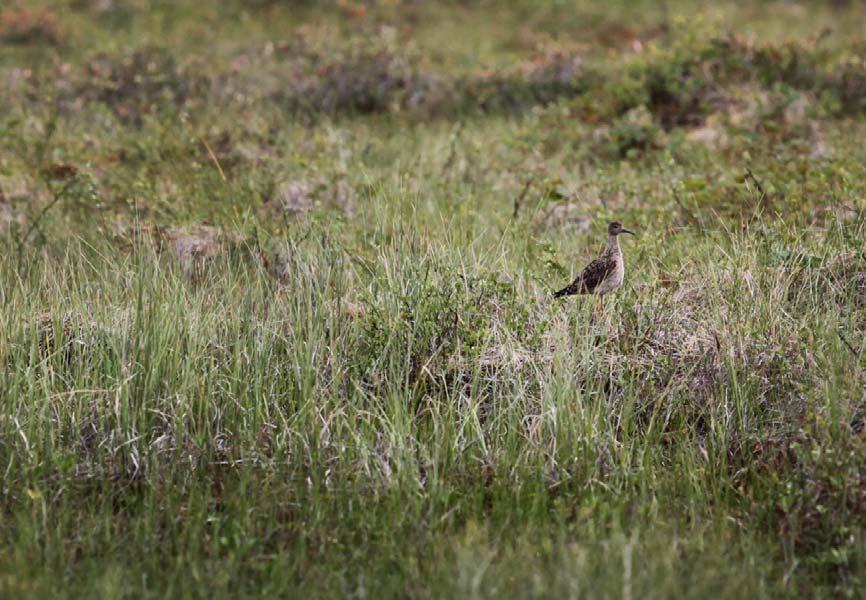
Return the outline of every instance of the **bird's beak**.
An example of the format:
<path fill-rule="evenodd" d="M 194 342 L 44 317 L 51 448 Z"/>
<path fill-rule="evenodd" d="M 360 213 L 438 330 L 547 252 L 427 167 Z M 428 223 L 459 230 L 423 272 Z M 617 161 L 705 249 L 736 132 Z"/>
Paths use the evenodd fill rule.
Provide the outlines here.
<path fill-rule="evenodd" d="M 621 233 L 625 233 L 633 235 L 635 235 L 633 231 L 623 228 L 621 229 Z"/>

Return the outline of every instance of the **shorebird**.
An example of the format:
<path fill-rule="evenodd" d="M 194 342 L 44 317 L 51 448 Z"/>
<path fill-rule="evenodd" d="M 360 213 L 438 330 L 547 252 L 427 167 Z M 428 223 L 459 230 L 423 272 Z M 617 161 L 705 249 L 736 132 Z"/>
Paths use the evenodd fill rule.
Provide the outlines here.
<path fill-rule="evenodd" d="M 603 295 L 614 291 L 621 286 L 624 276 L 624 262 L 618 237 L 621 233 L 634 234 L 633 232 L 623 227 L 621 223 L 614 221 L 609 224 L 607 246 L 598 258 L 588 264 L 581 273 L 570 285 L 554 293 L 555 298 L 578 294 L 591 294 L 599 296 L 599 304 Z"/>

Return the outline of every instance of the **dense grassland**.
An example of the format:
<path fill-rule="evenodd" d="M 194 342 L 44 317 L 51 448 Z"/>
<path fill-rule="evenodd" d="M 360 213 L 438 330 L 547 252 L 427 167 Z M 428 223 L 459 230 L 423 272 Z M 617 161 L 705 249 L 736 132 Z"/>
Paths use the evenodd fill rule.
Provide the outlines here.
<path fill-rule="evenodd" d="M 621 598 L 862 596 L 866 581 L 866 7 L 860 2 L 668 2 L 492 0 L 377 2 L 78 0 L 0 5 L 0 597 L 551 597 Z M 624 241 L 627 283 L 595 313 L 592 300 L 549 297 L 601 249 L 606 223 L 614 217 L 639 234 Z"/>

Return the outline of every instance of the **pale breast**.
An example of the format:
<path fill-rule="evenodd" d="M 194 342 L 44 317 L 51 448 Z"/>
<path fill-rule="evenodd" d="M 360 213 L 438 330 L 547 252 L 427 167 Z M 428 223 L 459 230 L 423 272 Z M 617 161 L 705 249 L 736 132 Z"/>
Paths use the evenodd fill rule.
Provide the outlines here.
<path fill-rule="evenodd" d="M 616 263 L 615 268 L 609 272 L 606 278 L 598 285 L 594 291 L 594 293 L 601 295 L 609 293 L 614 291 L 620 287 L 624 278 L 624 261 L 620 258 Z"/>

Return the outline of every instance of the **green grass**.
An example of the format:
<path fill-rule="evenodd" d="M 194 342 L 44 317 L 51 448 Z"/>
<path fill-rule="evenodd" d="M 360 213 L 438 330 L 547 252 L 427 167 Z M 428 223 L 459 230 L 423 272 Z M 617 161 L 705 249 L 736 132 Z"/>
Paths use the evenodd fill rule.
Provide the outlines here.
<path fill-rule="evenodd" d="M 718 7 L 680 1 L 633 10 L 625 2 L 370 2 L 362 19 L 335 5 L 300 2 L 154 3 L 114 1 L 0 6 L 0 597 L 203 597 L 858 597 L 866 584 L 866 224 L 865 61 L 859 5 L 751 3 Z M 607 222 L 615 217 L 639 235 L 625 240 L 626 284 L 595 314 L 592 299 L 551 299 L 601 247 Z"/>

